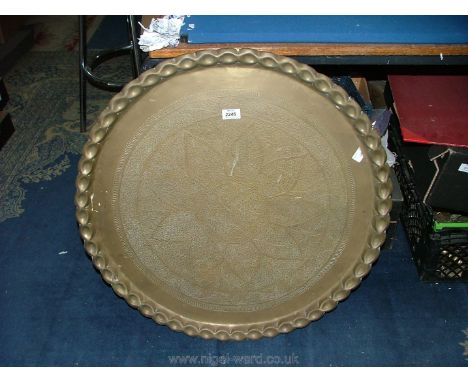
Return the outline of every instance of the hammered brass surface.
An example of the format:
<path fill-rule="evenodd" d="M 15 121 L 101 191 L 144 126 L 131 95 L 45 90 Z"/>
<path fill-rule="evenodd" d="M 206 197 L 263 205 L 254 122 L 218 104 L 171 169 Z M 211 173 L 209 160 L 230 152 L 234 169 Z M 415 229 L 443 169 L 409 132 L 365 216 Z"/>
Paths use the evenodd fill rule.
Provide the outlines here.
<path fill-rule="evenodd" d="M 143 74 L 113 99 L 93 128 L 84 150 L 77 182 L 77 216 L 86 248 L 96 266 L 118 294 L 145 315 L 176 330 L 206 338 L 237 339 L 271 336 L 303 326 L 332 309 L 356 287 L 377 257 L 388 223 L 391 186 L 380 141 L 357 105 L 342 90 L 314 70 L 291 59 L 251 50 L 226 50 L 200 52 L 170 60 Z M 236 110 L 235 119 L 224 119 L 228 109 Z"/>

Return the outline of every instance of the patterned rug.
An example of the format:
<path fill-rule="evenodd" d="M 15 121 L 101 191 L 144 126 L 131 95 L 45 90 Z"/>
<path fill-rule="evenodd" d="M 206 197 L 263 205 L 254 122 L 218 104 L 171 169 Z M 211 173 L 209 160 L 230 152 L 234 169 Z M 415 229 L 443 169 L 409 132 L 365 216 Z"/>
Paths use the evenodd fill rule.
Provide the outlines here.
<path fill-rule="evenodd" d="M 87 135 L 79 133 L 79 85 L 78 56 L 76 52 L 68 50 L 64 44 L 57 44 L 59 50 L 33 50 L 26 54 L 5 76 L 5 82 L 11 98 L 7 109 L 11 114 L 16 131 L 0 152 L 0 222 L 19 216 L 24 212 L 22 204 L 26 196 L 24 185 L 33 182 L 47 181 L 63 173 L 70 165 L 70 155 L 79 155 Z M 131 67 L 129 57 L 122 57 L 110 61 L 101 66 L 96 73 L 101 76 L 123 81 L 130 80 Z M 88 121 L 94 121 L 99 111 L 103 109 L 113 93 L 99 90 L 88 84 Z M 67 21 L 77 26 L 76 17 Z M 73 39 L 74 33 L 69 36 Z"/>

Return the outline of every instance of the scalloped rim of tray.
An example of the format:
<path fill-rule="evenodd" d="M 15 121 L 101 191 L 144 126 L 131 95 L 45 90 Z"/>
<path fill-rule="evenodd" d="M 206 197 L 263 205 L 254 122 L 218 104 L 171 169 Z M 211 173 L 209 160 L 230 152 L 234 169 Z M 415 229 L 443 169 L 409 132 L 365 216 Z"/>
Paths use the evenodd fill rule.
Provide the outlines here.
<path fill-rule="evenodd" d="M 191 336 L 199 336 L 206 339 L 213 338 L 224 340 L 258 339 L 264 336 L 269 337 L 303 327 L 335 308 L 338 302 L 344 300 L 370 270 L 372 264 L 379 256 L 380 247 L 385 239 L 385 232 L 389 222 L 392 189 L 385 152 L 381 145 L 379 135 L 370 125 L 369 119 L 343 89 L 336 85 L 326 76 L 318 73 L 309 66 L 299 63 L 293 59 L 251 49 L 233 49 L 206 50 L 165 61 L 154 68 L 145 72 L 125 86 L 122 91 L 113 97 L 109 104 L 102 112 L 90 131 L 89 138 L 83 149 L 82 156 L 78 166 L 78 174 L 76 182 L 77 191 L 75 196 L 76 214 L 85 249 L 106 282 L 111 285 L 116 294 L 126 300 L 130 306 L 136 308 L 144 315 L 177 331 L 182 331 Z M 356 259 L 355 263 L 341 280 L 337 280 L 336 285 L 329 290 L 326 297 L 288 315 L 255 325 L 229 325 L 214 323 L 203 323 L 183 317 L 150 299 L 129 280 L 113 261 L 112 255 L 101 250 L 101 243 L 94 239 L 94 232 L 90 201 L 93 188 L 93 168 L 107 134 L 111 130 L 122 113 L 149 89 L 171 77 L 198 67 L 239 65 L 246 66 L 257 66 L 280 72 L 300 81 L 332 102 L 340 112 L 348 118 L 368 152 L 372 167 L 375 196 L 372 224 L 366 235 L 366 248 Z"/>

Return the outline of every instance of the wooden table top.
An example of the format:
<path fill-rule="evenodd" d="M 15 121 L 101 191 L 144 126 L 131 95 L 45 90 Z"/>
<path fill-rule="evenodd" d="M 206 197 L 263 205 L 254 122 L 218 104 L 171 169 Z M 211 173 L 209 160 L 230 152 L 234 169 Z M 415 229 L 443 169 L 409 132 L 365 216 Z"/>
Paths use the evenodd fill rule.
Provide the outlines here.
<path fill-rule="evenodd" d="M 287 56 L 431 56 L 436 55 L 449 56 L 468 55 L 468 44 L 342 44 L 320 43 L 250 43 L 228 44 L 200 44 L 180 43 L 176 48 L 165 48 L 158 50 L 149 52 L 149 58 L 172 58 L 181 55 L 207 49 L 215 49 L 231 47 L 240 48 L 251 48 L 259 50 Z"/>

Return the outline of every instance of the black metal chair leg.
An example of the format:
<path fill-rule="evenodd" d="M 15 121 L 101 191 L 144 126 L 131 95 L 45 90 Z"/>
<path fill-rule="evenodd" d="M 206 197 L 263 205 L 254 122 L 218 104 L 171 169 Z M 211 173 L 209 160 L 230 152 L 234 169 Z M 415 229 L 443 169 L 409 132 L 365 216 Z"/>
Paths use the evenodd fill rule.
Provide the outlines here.
<path fill-rule="evenodd" d="M 129 35 L 132 47 L 132 53 L 134 73 L 134 78 L 138 77 L 140 73 L 141 64 L 137 32 L 137 24 L 135 16 L 128 16 Z"/>
<path fill-rule="evenodd" d="M 127 16 L 127 23 L 130 43 L 124 46 L 104 51 L 95 56 L 88 65 L 87 58 L 86 23 L 86 16 L 79 16 L 79 32 L 80 36 L 79 53 L 80 85 L 80 132 L 86 132 L 87 128 L 87 124 L 86 89 L 88 80 L 93 85 L 99 88 L 110 91 L 119 91 L 123 88 L 124 84 L 105 80 L 95 75 L 92 71 L 109 59 L 130 53 L 132 61 L 132 67 L 133 77 L 137 78 L 140 73 L 140 55 L 137 40 L 137 29 L 135 16 Z"/>

